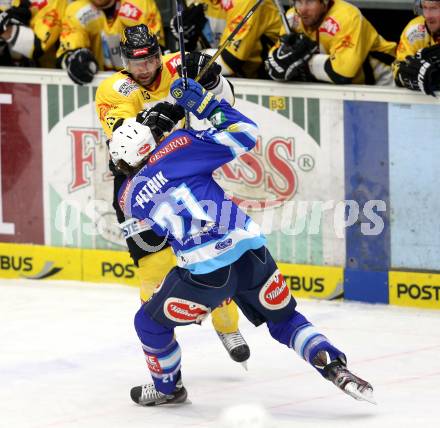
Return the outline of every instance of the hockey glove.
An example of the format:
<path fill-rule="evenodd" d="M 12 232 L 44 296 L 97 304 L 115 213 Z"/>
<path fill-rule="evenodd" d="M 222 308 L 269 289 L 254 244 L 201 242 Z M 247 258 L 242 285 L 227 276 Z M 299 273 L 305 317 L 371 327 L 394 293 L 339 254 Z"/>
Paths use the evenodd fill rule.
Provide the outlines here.
<path fill-rule="evenodd" d="M 396 84 L 412 90 L 418 90 L 427 95 L 435 96 L 434 91 L 440 89 L 440 68 L 422 59 L 408 56 L 405 61 L 401 62 L 396 77 Z"/>
<path fill-rule="evenodd" d="M 426 61 L 432 64 L 436 64 L 436 65 L 440 64 L 440 44 L 437 44 L 432 46 L 421 49 L 415 55 L 417 59 L 425 60 Z"/>
<path fill-rule="evenodd" d="M 98 65 L 96 60 L 93 54 L 89 49 L 85 48 L 81 48 L 69 52 L 66 54 L 65 65 L 67 69 L 68 74 L 72 81 L 79 85 L 83 85 L 89 83 L 93 80 L 94 76 L 98 71 Z"/>
<path fill-rule="evenodd" d="M 12 7 L 0 13 L 0 36 L 5 32 L 8 26 L 16 24 L 19 25 L 29 25 L 31 17 L 30 3 L 27 0 L 20 3 L 20 6 L 16 7 Z"/>
<path fill-rule="evenodd" d="M 313 55 L 319 53 L 319 49 L 318 45 L 304 34 L 294 32 L 288 35 L 281 36 L 281 45 L 271 53 L 265 63 L 267 72 L 272 79 L 286 81 L 294 80 L 303 81 L 311 81 L 315 80 L 310 72 L 307 64 Z"/>
<path fill-rule="evenodd" d="M 174 104 L 165 101 L 157 104 L 152 108 L 143 110 L 137 114 L 136 121 L 150 128 L 153 133 L 158 137 L 162 137 L 164 133 L 171 131 L 174 127 L 184 116 L 184 110 L 181 106 Z"/>
<path fill-rule="evenodd" d="M 211 114 L 220 104 L 216 99 L 214 94 L 205 90 L 200 84 L 191 79 L 188 79 L 188 88 L 184 90 L 183 79 L 181 78 L 173 82 L 171 86 L 171 95 L 175 98 L 177 103 L 187 110 L 195 115 L 199 119 L 209 118 Z"/>
<path fill-rule="evenodd" d="M 206 54 L 198 52 L 193 52 L 185 54 L 187 69 L 188 78 L 195 79 L 212 57 Z M 203 76 L 199 82 L 205 89 L 210 90 L 214 89 L 218 84 L 220 80 L 221 70 L 221 66 L 214 62 Z M 181 67 L 180 63 L 177 67 L 177 71 L 181 77 Z"/>
<path fill-rule="evenodd" d="M 202 33 L 202 30 L 207 21 L 204 12 L 204 5 L 200 4 L 194 5 L 194 4 L 183 10 L 182 16 L 184 41 L 186 50 L 191 51 L 195 50 L 197 46 L 197 43 Z M 179 36 L 177 20 L 177 15 L 170 20 L 170 27 L 172 34 L 176 40 L 179 40 Z"/>

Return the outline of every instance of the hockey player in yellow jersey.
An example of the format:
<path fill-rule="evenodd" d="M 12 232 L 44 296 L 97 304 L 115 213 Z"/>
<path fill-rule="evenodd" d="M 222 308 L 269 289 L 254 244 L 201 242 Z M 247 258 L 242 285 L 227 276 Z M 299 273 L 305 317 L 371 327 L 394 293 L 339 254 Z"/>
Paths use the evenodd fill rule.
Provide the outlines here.
<path fill-rule="evenodd" d="M 416 0 L 415 11 L 420 15 L 410 21 L 402 33 L 397 50 L 397 57 L 393 67 L 396 84 L 412 90 L 421 91 L 426 94 L 433 95 L 435 90 L 440 90 L 440 0 Z"/>
<path fill-rule="evenodd" d="M 287 81 L 293 80 L 308 81 L 320 81 L 338 84 L 358 83 L 387 85 L 392 84 L 391 65 L 395 57 L 396 43 L 387 41 L 381 36 L 377 32 L 368 20 L 363 17 L 359 9 L 343 0 L 294 0 L 294 6 L 285 14 L 293 33 L 286 35 L 283 27 L 280 42 L 272 51 L 266 63 L 269 74 L 274 80 Z"/>
<path fill-rule="evenodd" d="M 0 65 L 13 65 L 51 67 L 55 67 L 55 53 L 61 29 L 61 19 L 67 4 L 68 0 L 35 0 L 31 2 L 27 0 L 11 0 L 0 5 Z"/>
<path fill-rule="evenodd" d="M 161 55 L 157 38 L 143 24 L 125 29 L 121 45 L 121 53 L 125 68 L 104 80 L 98 87 L 96 95 L 96 110 L 103 128 L 108 138 L 126 120 L 134 120 L 153 128 L 159 136 L 169 133 L 182 117 L 175 117 L 174 109 L 170 107 L 168 111 L 163 111 L 164 102 L 160 111 L 155 111 L 155 105 L 162 101 L 172 101 L 170 90 L 171 83 L 179 78 L 180 53 Z M 137 267 L 141 283 L 141 300 L 145 301 L 149 299 L 157 285 L 161 283 L 167 273 L 176 263 L 174 255 L 168 245 L 152 231 L 132 219 L 126 219 L 119 206 L 117 196 L 120 188 L 126 177 L 110 166 L 115 176 L 114 185 L 114 207 L 131 255 Z M 212 313 L 212 321 L 219 337 L 233 360 L 243 363 L 250 357 L 249 349 L 238 328 L 238 310 L 234 302 L 228 301 Z M 205 88 L 211 90 L 218 98 L 223 98 L 232 103 L 234 98 L 231 84 L 220 74 L 221 68 L 218 64 L 214 64 L 203 77 L 200 82 Z M 188 76 L 194 78 L 211 58 L 199 52 L 186 54 Z"/>
<path fill-rule="evenodd" d="M 72 80 L 78 84 L 90 83 L 96 73 L 100 70 L 119 70 L 123 67 L 119 51 L 119 45 L 121 34 L 126 27 L 144 23 L 155 33 L 160 40 L 164 40 L 162 24 L 160 13 L 154 0 L 76 0 L 67 7 L 64 17 L 62 31 L 60 37 L 60 45 L 57 55 L 59 65 L 66 69 Z"/>
<path fill-rule="evenodd" d="M 281 27 L 281 20 L 278 12 L 272 0 L 264 0 L 249 20 L 236 35 L 233 41 L 220 55 L 219 62 L 225 75 L 252 78 L 262 78 L 267 76 L 264 65 L 268 50 L 276 43 Z M 194 2 L 184 11 L 183 18 L 184 33 L 187 51 L 196 49 L 197 41 L 201 42 L 201 48 L 216 48 L 223 43 L 255 3 L 255 0 L 200 0 Z M 170 25 L 173 35 L 177 38 L 177 29 L 176 16 L 171 21 Z M 215 49 L 205 51 L 212 55 Z"/>

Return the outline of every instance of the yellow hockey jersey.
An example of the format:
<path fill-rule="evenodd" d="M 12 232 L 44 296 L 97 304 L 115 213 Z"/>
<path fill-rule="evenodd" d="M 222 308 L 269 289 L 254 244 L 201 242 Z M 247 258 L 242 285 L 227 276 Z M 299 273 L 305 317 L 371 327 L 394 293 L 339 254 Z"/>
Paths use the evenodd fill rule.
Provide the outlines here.
<path fill-rule="evenodd" d="M 316 31 L 307 31 L 303 26 L 300 17 L 294 8 L 289 9 L 286 14 L 287 19 L 292 30 L 306 34 L 309 38 L 317 42 L 320 49 L 320 53 L 329 55 L 333 71 L 342 76 L 352 79 L 352 83 L 372 83 L 379 82 L 387 85 L 392 82 L 390 65 L 395 55 L 396 43 L 385 40 L 362 14 L 357 7 L 342 0 L 330 0 L 330 6 L 319 27 Z M 286 33 L 283 27 L 281 34 Z"/>
<path fill-rule="evenodd" d="M 171 103 L 175 101 L 170 94 L 170 88 L 173 81 L 179 78 L 177 67 L 180 63 L 180 53 L 173 53 L 162 56 L 162 69 L 160 75 L 152 85 L 147 88 L 140 85 L 136 82 L 126 70 L 119 71 L 102 81 L 98 87 L 95 101 L 97 114 L 107 137 L 111 137 L 115 123 L 119 120 L 135 117 L 141 110 L 152 107 L 156 104 L 163 101 L 167 101 Z M 232 89 L 230 85 L 222 75 L 218 84 L 212 91 L 218 99 L 224 99 L 231 104 L 235 103 Z M 204 128 L 203 122 L 198 121 L 193 115 L 191 118 L 191 126 L 196 129 Z"/>
<path fill-rule="evenodd" d="M 69 0 L 31 0 L 31 15 L 30 26 L 36 38 L 33 42 L 26 43 L 21 50 L 22 55 L 30 59 L 34 58 L 41 67 L 55 67 L 55 57 L 57 45 L 61 30 L 61 20 Z M 0 2 L 0 10 L 5 10 L 11 7 L 20 5 L 20 0 L 4 0 Z"/>
<path fill-rule="evenodd" d="M 215 48 L 219 46 L 220 40 L 226 26 L 227 11 L 231 9 L 232 5 L 232 0 L 191 0 L 186 2 L 187 6 L 194 4 L 204 4 L 204 13 L 209 23 L 209 28 L 208 32 L 209 34 L 206 38 L 210 46 L 201 46 L 204 48 L 210 47 Z"/>
<path fill-rule="evenodd" d="M 236 58 L 244 62 L 242 69 L 244 77 L 253 78 L 257 77 L 257 71 L 263 65 L 263 60 L 272 46 L 276 43 L 282 24 L 279 13 L 272 0 L 265 0 L 238 33 L 231 44 L 225 49 Z M 223 0 L 226 10 L 227 8 L 226 26 L 219 43 L 222 44 L 255 3 L 255 0 Z"/>
<path fill-rule="evenodd" d="M 109 20 L 103 11 L 97 8 L 88 0 L 76 0 L 67 7 L 62 25 L 62 31 L 60 37 L 60 45 L 56 57 L 61 58 L 67 51 L 79 48 L 87 48 L 92 51 L 98 63 L 100 70 L 119 70 L 123 68 L 119 50 L 120 36 L 125 28 L 143 23 L 148 26 L 150 30 L 158 36 L 160 42 L 164 43 L 164 36 L 160 13 L 154 0 L 117 0 L 114 16 Z"/>
<path fill-rule="evenodd" d="M 425 18 L 422 16 L 418 16 L 409 22 L 403 31 L 397 48 L 397 53 L 396 60 L 393 64 L 393 72 L 396 76 L 401 61 L 404 61 L 407 56 L 414 56 L 418 50 L 435 45 L 440 43 L 440 38 L 434 38 L 429 32 L 425 22 Z"/>
<path fill-rule="evenodd" d="M 112 134 L 114 124 L 120 119 L 124 119 L 134 117 L 143 109 L 152 107 L 159 102 L 164 101 L 175 102 L 169 93 L 172 82 L 179 78 L 176 65 L 180 64 L 180 53 L 166 54 L 162 58 L 163 64 L 160 76 L 156 82 L 148 89 L 143 87 L 133 80 L 129 73 L 125 69 L 114 74 L 102 81 L 98 87 L 96 94 L 96 110 L 102 126 L 107 136 L 110 138 Z"/>
<path fill-rule="evenodd" d="M 254 14 L 242 28 L 226 50 L 237 59 L 244 62 L 242 66 L 241 74 L 246 77 L 257 77 L 257 69 L 262 66 L 263 58 L 271 47 L 276 43 L 282 23 L 278 11 L 271 0 L 265 0 L 258 8 Z M 210 42 L 210 48 L 216 48 L 222 44 L 255 3 L 255 0 L 195 0 L 190 3 L 205 5 L 204 13 L 209 23 L 211 37 L 206 37 Z M 227 67 L 228 75 L 238 74 L 232 64 L 222 61 L 223 67 Z M 213 54 L 213 50 L 206 53 Z"/>

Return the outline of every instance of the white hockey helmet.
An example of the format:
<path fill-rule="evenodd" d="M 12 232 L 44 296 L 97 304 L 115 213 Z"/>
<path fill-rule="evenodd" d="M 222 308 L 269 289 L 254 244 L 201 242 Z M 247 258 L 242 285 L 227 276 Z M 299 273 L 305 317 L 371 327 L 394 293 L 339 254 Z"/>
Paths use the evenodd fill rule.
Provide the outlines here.
<path fill-rule="evenodd" d="M 136 122 L 135 118 L 125 120 L 123 124 L 115 130 L 109 144 L 109 149 L 110 155 L 115 165 L 120 161 L 124 161 L 129 166 L 135 168 L 139 166 L 156 147 L 156 141 L 149 127 Z"/>

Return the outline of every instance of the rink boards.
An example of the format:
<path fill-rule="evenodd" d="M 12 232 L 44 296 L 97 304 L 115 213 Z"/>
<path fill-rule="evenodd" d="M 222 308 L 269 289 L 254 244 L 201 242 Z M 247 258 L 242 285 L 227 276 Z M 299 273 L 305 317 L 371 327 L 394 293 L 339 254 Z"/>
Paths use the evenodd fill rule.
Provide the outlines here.
<path fill-rule="evenodd" d="M 440 186 L 437 161 L 440 157 L 440 146 L 437 132 L 440 103 L 437 99 L 395 88 L 369 88 L 353 85 L 340 88 L 330 85 L 284 85 L 273 82 L 238 79 L 234 81 L 237 97 L 236 106 L 259 124 L 260 134 L 255 150 L 216 171 L 215 178 L 237 203 L 244 204 L 247 211 L 261 226 L 275 259 L 280 262 L 290 287 L 298 295 L 330 299 L 342 295 L 351 300 L 433 307 L 438 307 L 437 273 L 440 269 L 440 231 L 437 214 L 440 210 L 440 198 L 435 197 Z M 105 139 L 95 112 L 94 97 L 97 86 L 74 87 L 62 71 L 3 70 L 0 75 L 0 119 L 1 131 L 0 242 L 46 246 L 44 264 L 34 268 L 24 263 L 19 275 L 49 277 L 58 275 L 98 282 L 122 281 L 136 285 L 135 271 L 125 252 L 125 244 L 111 205 L 112 179 L 108 172 Z M 3 247 L 1 276 L 12 276 L 14 269 L 4 269 L 16 249 Z M 69 248 L 69 254 L 59 261 L 63 267 L 59 271 L 54 261 L 64 253 L 61 247 Z M 26 247 L 37 258 L 43 251 Z"/>
<path fill-rule="evenodd" d="M 11 279 L 65 280 L 93 282 L 104 284 L 115 283 L 131 286 L 138 287 L 139 283 L 135 267 L 127 252 L 106 250 L 63 248 L 31 245 L 0 243 L 0 277 Z M 340 267 L 302 265 L 279 263 L 280 268 L 294 297 L 329 300 L 344 298 L 344 269 Z M 440 309 L 440 274 L 390 271 L 388 275 L 389 291 L 389 303 L 401 306 L 409 306 L 433 309 Z"/>

